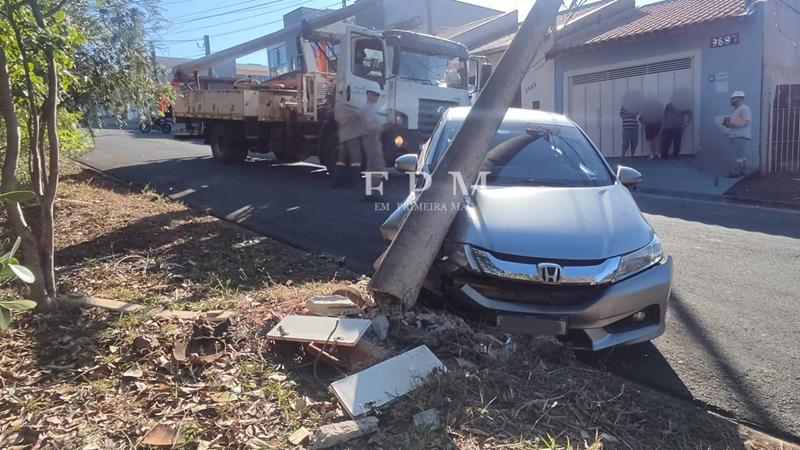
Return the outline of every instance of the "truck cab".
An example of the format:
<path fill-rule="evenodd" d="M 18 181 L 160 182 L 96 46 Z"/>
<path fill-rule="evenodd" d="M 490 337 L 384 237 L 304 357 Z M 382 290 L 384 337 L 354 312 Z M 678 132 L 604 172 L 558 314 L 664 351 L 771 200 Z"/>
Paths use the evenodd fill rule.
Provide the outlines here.
<path fill-rule="evenodd" d="M 401 154 L 419 151 L 420 145 L 428 139 L 435 125 L 448 107 L 468 105 L 470 101 L 467 80 L 467 67 L 468 55 L 466 47 L 461 44 L 432 36 L 402 30 L 375 31 L 348 24 L 340 48 L 336 87 L 336 103 L 345 105 L 355 111 L 366 103 L 366 90 L 381 92 L 378 108 L 390 125 L 384 135 L 384 153 L 388 163 Z"/>

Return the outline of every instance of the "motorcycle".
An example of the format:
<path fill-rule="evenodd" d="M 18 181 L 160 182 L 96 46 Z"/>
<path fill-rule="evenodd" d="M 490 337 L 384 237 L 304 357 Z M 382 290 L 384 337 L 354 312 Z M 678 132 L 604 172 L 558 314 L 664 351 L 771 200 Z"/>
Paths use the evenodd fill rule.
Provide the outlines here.
<path fill-rule="evenodd" d="M 140 123 L 139 128 L 140 132 L 146 134 L 150 132 L 153 128 L 157 128 L 164 134 L 169 134 L 171 133 L 174 121 L 172 118 L 166 117 L 160 117 L 156 115 L 152 115 L 149 120 L 144 120 Z"/>

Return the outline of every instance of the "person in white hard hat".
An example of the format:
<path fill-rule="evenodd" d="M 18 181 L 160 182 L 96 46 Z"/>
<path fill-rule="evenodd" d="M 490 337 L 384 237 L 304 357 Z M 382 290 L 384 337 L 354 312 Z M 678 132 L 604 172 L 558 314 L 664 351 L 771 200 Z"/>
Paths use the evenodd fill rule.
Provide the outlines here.
<path fill-rule="evenodd" d="M 740 91 L 734 91 L 730 98 L 730 103 L 734 110 L 730 116 L 723 119 L 723 124 L 727 129 L 727 136 L 730 140 L 732 149 L 734 153 L 734 158 L 731 170 L 727 177 L 735 178 L 745 175 L 746 155 L 747 147 L 751 138 L 751 130 L 752 114 L 750 108 L 743 103 L 745 96 L 744 92 Z"/>

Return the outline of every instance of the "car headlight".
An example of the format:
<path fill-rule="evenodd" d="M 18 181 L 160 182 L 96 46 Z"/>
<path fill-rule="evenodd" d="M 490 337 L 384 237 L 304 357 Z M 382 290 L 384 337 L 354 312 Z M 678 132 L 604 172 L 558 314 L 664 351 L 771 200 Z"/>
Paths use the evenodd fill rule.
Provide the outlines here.
<path fill-rule="evenodd" d="M 622 256 L 620 262 L 619 266 L 614 277 L 614 281 L 618 281 L 640 272 L 660 262 L 663 258 L 663 249 L 662 244 L 658 236 L 654 235 L 652 241 L 647 245 L 631 253 Z"/>

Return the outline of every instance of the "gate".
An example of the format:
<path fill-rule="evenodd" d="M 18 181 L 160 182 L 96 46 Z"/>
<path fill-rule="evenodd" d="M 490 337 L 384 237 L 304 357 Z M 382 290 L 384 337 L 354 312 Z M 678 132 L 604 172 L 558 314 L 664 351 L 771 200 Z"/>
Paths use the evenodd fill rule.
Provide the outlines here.
<path fill-rule="evenodd" d="M 775 98 L 773 103 L 770 148 L 769 172 L 800 172 L 800 83 L 792 85 L 779 85 L 776 90 Z"/>

